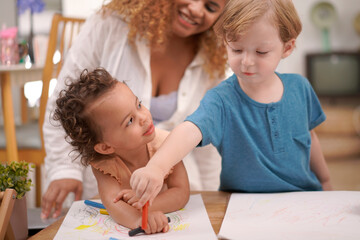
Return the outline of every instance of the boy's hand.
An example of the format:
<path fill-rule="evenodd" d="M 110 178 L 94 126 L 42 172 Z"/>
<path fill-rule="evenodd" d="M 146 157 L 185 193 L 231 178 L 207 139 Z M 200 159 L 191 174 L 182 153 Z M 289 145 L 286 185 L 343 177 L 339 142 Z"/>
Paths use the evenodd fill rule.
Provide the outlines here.
<path fill-rule="evenodd" d="M 118 195 L 117 195 L 113 201 L 115 203 L 119 201 L 120 200 L 122 200 L 130 205 L 134 204 L 134 203 L 138 202 L 139 198 L 136 196 L 135 192 L 131 189 L 123 189 L 125 190 L 121 190 Z"/>
<path fill-rule="evenodd" d="M 152 211 L 154 212 L 149 211 L 148 216 L 148 223 L 147 228 L 145 231 L 146 234 L 150 234 L 162 232 L 168 232 L 169 228 L 168 220 L 166 216 L 160 211 Z"/>
<path fill-rule="evenodd" d="M 133 204 L 133 207 L 141 209 L 144 204 L 149 200 L 150 206 L 157 195 L 160 191 L 163 185 L 164 175 L 165 175 L 161 169 L 154 166 L 147 165 L 146 167 L 140 168 L 133 172 L 130 180 L 130 184 L 132 188 L 135 192 L 137 197 L 140 198 L 138 202 Z"/>

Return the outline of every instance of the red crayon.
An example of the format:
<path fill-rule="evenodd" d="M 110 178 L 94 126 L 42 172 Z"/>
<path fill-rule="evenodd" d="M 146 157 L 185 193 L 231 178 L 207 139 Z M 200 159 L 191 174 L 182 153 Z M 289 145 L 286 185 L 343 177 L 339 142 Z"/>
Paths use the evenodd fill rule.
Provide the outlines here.
<path fill-rule="evenodd" d="M 147 227 L 148 211 L 149 202 L 148 202 L 143 206 L 142 211 L 142 223 L 141 227 L 136 228 L 129 231 L 129 236 L 134 236 L 140 233 L 144 233 L 146 231 L 144 231 Z"/>
<path fill-rule="evenodd" d="M 147 227 L 148 210 L 149 202 L 148 202 L 143 206 L 142 211 L 142 226 L 131 230 L 128 232 L 129 236 L 134 236 L 140 233 L 144 233 L 146 231 L 144 231 Z M 170 222 L 170 218 L 168 216 L 167 218 L 168 222 Z"/>
<path fill-rule="evenodd" d="M 148 212 L 148 210 L 149 202 L 148 202 L 143 206 L 142 211 L 142 229 L 145 230 L 147 229 Z"/>

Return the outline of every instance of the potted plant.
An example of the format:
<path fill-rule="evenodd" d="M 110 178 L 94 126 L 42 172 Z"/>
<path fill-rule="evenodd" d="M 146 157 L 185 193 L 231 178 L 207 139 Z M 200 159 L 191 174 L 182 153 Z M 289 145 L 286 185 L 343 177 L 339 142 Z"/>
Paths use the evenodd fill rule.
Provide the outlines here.
<path fill-rule="evenodd" d="M 30 191 L 30 187 L 32 186 L 32 179 L 28 178 L 28 174 L 31 168 L 35 167 L 26 162 L 10 162 L 12 163 L 0 164 L 0 191 L 4 191 L 8 188 L 16 189 L 15 190 L 17 193 L 17 198 L 15 202 L 13 210 L 10 221 L 16 239 L 27 239 L 28 233 L 27 215 L 26 198 L 25 196 L 26 192 Z"/>

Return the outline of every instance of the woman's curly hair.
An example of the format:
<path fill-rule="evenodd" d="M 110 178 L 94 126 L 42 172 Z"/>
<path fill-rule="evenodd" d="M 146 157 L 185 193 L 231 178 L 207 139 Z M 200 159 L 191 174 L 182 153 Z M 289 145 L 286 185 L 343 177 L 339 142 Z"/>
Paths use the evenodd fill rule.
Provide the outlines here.
<path fill-rule="evenodd" d="M 109 157 L 96 152 L 93 147 L 102 139 L 101 131 L 92 120 L 86 110 L 88 105 L 110 90 L 114 88 L 118 81 L 111 76 L 107 71 L 101 68 L 98 68 L 91 72 L 85 69 L 82 72 L 79 79 L 68 84 L 67 83 L 67 88 L 61 91 L 57 100 L 56 101 L 56 108 L 53 115 L 53 119 L 60 122 L 66 133 L 66 139 L 74 148 L 79 154 L 76 158 L 80 157 L 82 164 L 86 166 L 93 160 L 102 158 Z"/>
<path fill-rule="evenodd" d="M 103 15 L 110 11 L 119 13 L 128 24 L 129 28 L 128 38 L 130 43 L 134 43 L 136 38 L 139 37 L 147 40 L 150 46 L 154 46 L 164 44 L 167 42 L 167 36 L 171 31 L 172 15 L 172 11 L 175 5 L 173 0 L 113 0 L 109 3 L 103 5 L 102 9 Z M 220 77 L 225 76 L 226 60 L 227 62 L 226 51 L 223 43 L 219 42 L 212 28 L 200 34 L 198 39 L 198 50 L 203 49 L 205 62 L 204 67 L 205 71 L 209 74 L 211 78 Z"/>

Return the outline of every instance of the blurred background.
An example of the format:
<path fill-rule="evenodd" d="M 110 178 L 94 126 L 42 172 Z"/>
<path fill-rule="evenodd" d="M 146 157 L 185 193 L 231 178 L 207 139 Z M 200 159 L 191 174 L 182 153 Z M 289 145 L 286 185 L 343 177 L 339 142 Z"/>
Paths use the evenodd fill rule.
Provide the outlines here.
<path fill-rule="evenodd" d="M 278 71 L 282 72 L 297 73 L 308 77 L 319 97 L 328 120 L 316 129 L 327 161 L 330 169 L 335 190 L 360 190 L 360 54 L 360 0 L 344 0 L 340 1 L 332 0 L 325 1 L 313 0 L 293 0 L 303 24 L 303 29 L 297 41 L 297 46 L 293 54 L 279 64 Z M 34 63 L 40 66 L 44 64 L 48 37 L 53 13 L 60 13 L 66 16 L 86 18 L 98 10 L 103 3 L 103 0 L 43 0 L 44 6 L 33 13 L 28 9 L 19 13 L 16 0 L 7 0 L 0 3 L 0 26 L 2 30 L 11 27 L 18 27 L 17 42 L 28 41 L 31 31 L 33 36 L 32 40 L 34 51 Z M 21 107 L 15 107 L 15 121 L 20 124 L 22 120 L 22 115 L 27 114 L 28 120 L 36 119 L 38 115 L 38 103 L 41 92 L 41 81 L 28 82 L 23 86 L 13 85 L 14 106 L 19 106 L 23 97 L 27 105 L 26 112 L 21 111 Z M 0 111 L 0 125 L 3 124 L 2 113 Z M 55 78 L 52 84 L 56 84 Z"/>

